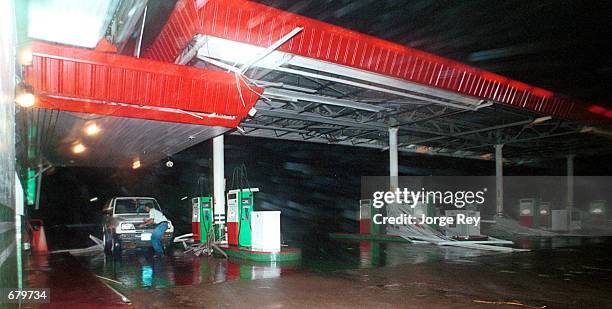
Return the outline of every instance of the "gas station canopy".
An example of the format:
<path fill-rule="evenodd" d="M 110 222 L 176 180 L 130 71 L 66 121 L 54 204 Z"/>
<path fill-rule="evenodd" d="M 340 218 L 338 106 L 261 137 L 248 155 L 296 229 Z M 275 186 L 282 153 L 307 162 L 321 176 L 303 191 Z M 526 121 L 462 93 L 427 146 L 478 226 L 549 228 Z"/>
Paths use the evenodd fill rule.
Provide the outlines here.
<path fill-rule="evenodd" d="M 244 0 L 215 0 L 207 1 L 179 0 L 158 36 L 140 58 L 99 51 L 93 50 L 39 42 L 33 44 L 33 63 L 25 69 L 25 80 L 39 97 L 38 110 L 25 117 L 45 135 L 45 145 L 29 141 L 44 152 L 45 159 L 54 164 L 98 164 L 105 161 L 94 157 L 78 160 L 65 150 L 80 140 L 78 129 L 97 117 L 104 117 L 105 133 L 114 132 L 94 143 L 95 151 L 111 165 L 121 165 L 138 159 L 148 163 L 173 154 L 190 146 L 237 127 L 232 133 L 250 136 L 379 148 L 388 148 L 387 132 L 390 127 L 399 127 L 399 151 L 485 159 L 490 159 L 493 144 L 505 144 L 505 157 L 518 162 L 571 153 L 602 153 L 610 135 L 608 128 L 612 111 L 601 105 L 585 103 L 558 95 L 549 91 L 447 59 L 316 20 Z M 114 37 L 110 37 L 110 44 L 121 50 L 127 45 Z M 127 24 L 134 26 L 142 16 L 135 14 Z M 79 46 L 85 46 L 63 40 L 58 42 Z"/>

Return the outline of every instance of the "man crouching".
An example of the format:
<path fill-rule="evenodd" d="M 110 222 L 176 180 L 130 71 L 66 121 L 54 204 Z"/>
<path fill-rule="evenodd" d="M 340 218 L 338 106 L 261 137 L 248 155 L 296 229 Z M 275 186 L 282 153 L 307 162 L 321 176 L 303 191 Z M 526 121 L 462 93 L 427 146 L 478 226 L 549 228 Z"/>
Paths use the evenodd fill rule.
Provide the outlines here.
<path fill-rule="evenodd" d="M 152 203 L 148 203 L 144 205 L 144 210 L 149 213 L 149 218 L 145 219 L 140 226 L 141 227 L 152 225 L 156 225 L 151 236 L 151 243 L 155 253 L 154 257 L 162 257 L 164 253 L 162 243 L 162 239 L 164 234 L 168 227 L 170 221 L 166 218 L 162 212 L 155 208 Z"/>

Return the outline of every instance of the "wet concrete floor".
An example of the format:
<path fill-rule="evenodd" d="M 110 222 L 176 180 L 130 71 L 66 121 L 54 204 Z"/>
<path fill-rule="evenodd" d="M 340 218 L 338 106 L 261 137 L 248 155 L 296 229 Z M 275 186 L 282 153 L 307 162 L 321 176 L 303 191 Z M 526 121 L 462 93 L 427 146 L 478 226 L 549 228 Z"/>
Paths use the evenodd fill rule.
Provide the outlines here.
<path fill-rule="evenodd" d="M 612 259 L 607 253 L 612 246 L 611 239 L 559 238 L 531 238 L 518 241 L 519 246 L 535 248 L 535 251 L 509 254 L 418 244 L 330 241 L 324 245 L 303 247 L 303 260 L 298 263 L 258 263 L 209 257 L 198 257 L 175 250 L 173 256 L 155 260 L 147 251 L 126 252 L 121 258 L 107 258 L 103 254 L 77 257 L 79 271 L 58 276 L 56 280 L 65 280 L 64 286 L 70 286 L 71 276 L 78 275 L 93 281 L 99 281 L 94 274 L 118 281 L 113 286 L 127 295 L 137 308 L 197 307 L 246 308 L 314 308 L 380 307 L 431 308 L 514 307 L 518 304 L 535 307 L 562 308 L 611 308 L 612 302 Z M 77 290 L 82 289 L 93 295 L 83 299 L 81 303 L 93 302 L 101 306 L 115 307 L 117 297 L 103 296 L 109 302 L 99 302 L 96 294 L 106 295 L 108 288 L 93 284 L 94 290 L 84 283 L 73 287 Z M 52 276 L 58 271 L 52 268 L 62 264 L 58 262 L 48 266 L 47 276 Z M 79 293 L 73 292 L 72 297 L 79 298 Z M 88 277 L 78 273 L 89 273 Z"/>

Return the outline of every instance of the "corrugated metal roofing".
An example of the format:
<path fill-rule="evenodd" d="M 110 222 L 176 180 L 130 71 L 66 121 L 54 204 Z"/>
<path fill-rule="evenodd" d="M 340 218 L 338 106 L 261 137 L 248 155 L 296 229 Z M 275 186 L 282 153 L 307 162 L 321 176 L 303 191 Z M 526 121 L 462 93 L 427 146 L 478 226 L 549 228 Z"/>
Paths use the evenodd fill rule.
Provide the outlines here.
<path fill-rule="evenodd" d="M 57 166 L 75 166 L 120 167 L 131 168 L 134 161 L 138 160 L 144 165 L 158 161 L 201 142 L 226 132 L 227 128 L 216 126 L 204 126 L 137 119 L 121 117 L 105 116 L 34 108 L 20 115 L 24 124 L 28 126 L 30 135 L 24 142 L 26 147 L 42 155 L 43 160 Z M 86 126 L 94 122 L 102 131 L 93 136 L 88 136 L 85 132 Z M 85 151 L 77 154 L 73 152 L 73 146 L 79 143 L 85 146 Z"/>

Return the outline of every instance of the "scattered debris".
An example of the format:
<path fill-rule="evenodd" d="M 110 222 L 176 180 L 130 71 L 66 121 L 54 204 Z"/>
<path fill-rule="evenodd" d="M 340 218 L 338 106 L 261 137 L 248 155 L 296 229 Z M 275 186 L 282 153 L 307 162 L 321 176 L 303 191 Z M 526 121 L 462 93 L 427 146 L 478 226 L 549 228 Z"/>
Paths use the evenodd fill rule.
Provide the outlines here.
<path fill-rule="evenodd" d="M 109 284 L 103 281 L 99 281 L 101 282 L 115 293 L 121 298 L 122 302 L 123 302 L 127 304 L 131 304 L 131 300 L 128 298 L 123 294 L 116 289 L 114 288 Z"/>
<path fill-rule="evenodd" d="M 122 282 L 116 280 L 101 276 L 97 275 L 95 276 L 101 279 L 105 280 L 119 284 L 122 284 Z"/>
<path fill-rule="evenodd" d="M 89 234 L 89 238 L 96 244 L 89 247 L 83 248 L 69 249 L 57 250 L 49 252 L 50 254 L 57 253 L 62 253 L 67 252 L 73 255 L 79 255 L 86 254 L 97 253 L 101 252 L 104 248 L 102 240 L 94 236 L 90 235 Z"/>
<path fill-rule="evenodd" d="M 540 309 L 547 308 L 547 306 L 532 306 L 523 304 L 515 300 L 511 301 L 491 301 L 477 300 L 473 300 L 473 302 L 478 303 L 486 304 L 503 305 L 510 305 L 524 307 L 529 308 Z"/>

